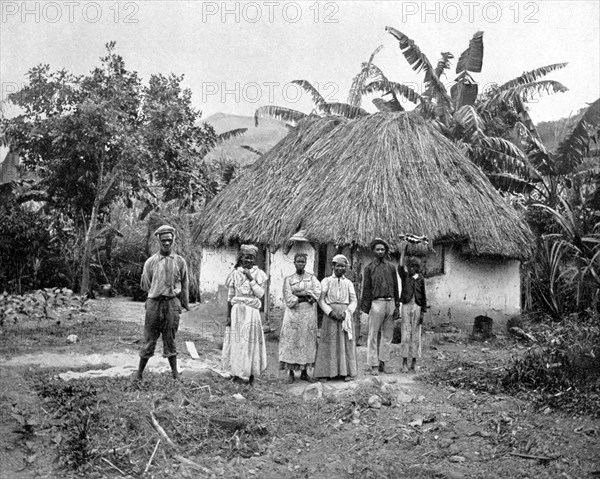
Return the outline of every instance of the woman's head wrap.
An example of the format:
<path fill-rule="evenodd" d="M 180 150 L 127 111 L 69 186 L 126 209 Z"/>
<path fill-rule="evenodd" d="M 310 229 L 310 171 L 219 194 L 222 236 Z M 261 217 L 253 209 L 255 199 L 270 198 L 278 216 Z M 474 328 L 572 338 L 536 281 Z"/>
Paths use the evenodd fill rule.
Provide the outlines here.
<path fill-rule="evenodd" d="M 254 245 L 248 244 L 244 245 L 241 245 L 240 250 L 240 254 L 243 255 L 248 254 L 253 256 L 256 257 L 258 252 L 258 248 Z"/>
<path fill-rule="evenodd" d="M 349 261 L 348 260 L 344 255 L 340 254 L 336 255 L 332 258 L 332 263 L 335 264 L 343 264 L 347 266 L 349 265 Z"/>

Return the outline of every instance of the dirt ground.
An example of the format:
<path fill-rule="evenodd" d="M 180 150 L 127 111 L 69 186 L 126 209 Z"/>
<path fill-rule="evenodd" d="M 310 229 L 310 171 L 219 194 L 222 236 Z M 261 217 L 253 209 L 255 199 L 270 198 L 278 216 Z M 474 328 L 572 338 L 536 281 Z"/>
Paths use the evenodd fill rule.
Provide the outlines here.
<path fill-rule="evenodd" d="M 133 473 L 104 458 L 98 459 L 96 477 L 163 477 L 167 477 L 356 478 L 556 478 L 600 477 L 600 420 L 569 415 L 549 409 L 535 410 L 530 403 L 505 395 L 495 395 L 424 382 L 422 376 L 457 358 L 488 369 L 501 368 L 509 358 L 523 350 L 519 344 L 501 337 L 489 343 L 471 342 L 464 331 L 426 332 L 423 336 L 423 357 L 419 374 L 386 374 L 375 378 L 365 373 L 366 348 L 359 347 L 360 374 L 355 382 L 329 381 L 307 391 L 307 383 L 285 384 L 285 374 L 278 371 L 277 342 L 268 342 L 268 369 L 253 388 L 201 375 L 207 368 L 218 369 L 224 312 L 204 303 L 183 314 L 178 339 L 183 380 L 178 383 L 169 382 L 166 361 L 158 356 L 149 361 L 149 381 L 141 392 L 156 405 L 167 383 L 171 397 L 183 398 L 179 404 L 168 404 L 170 415 L 184 410 L 186 397 L 199 407 L 202 387 L 214 390 L 206 401 L 229 403 L 236 394 L 242 394 L 246 410 L 260 410 L 269 399 L 281 424 L 257 441 L 251 454 L 234 453 L 226 455 L 197 452 L 191 465 L 160 450 L 153 467 L 131 466 Z M 3 328 L 0 340 L 0 458 L 2 478 L 67 477 L 91 477 L 88 473 L 64 471 L 58 458 L 62 438 L 55 428 L 45 427 L 53 404 L 36 392 L 40 379 L 61 376 L 76 383 L 80 374 L 92 370 L 104 375 L 114 367 L 114 377 L 105 379 L 120 390 L 121 398 L 105 390 L 105 401 L 134 403 L 142 400 L 139 392 L 129 390 L 130 378 L 118 377 L 134 372 L 143 322 L 143 304 L 120 298 L 96 300 L 89 316 L 53 324 L 19 324 Z M 193 341 L 201 359 L 191 360 L 184 342 Z M 400 357 L 394 348 L 391 367 L 400 370 Z M 367 398 L 377 394 L 384 404 L 367 404 Z M 173 464 L 155 476 L 159 456 L 162 464 Z M 79 341 L 70 344 L 65 341 L 70 334 L 77 334 Z M 143 444 L 149 459 L 154 444 Z M 240 442 L 234 433 L 227 443 Z M 303 423 L 289 428 L 289 421 Z"/>

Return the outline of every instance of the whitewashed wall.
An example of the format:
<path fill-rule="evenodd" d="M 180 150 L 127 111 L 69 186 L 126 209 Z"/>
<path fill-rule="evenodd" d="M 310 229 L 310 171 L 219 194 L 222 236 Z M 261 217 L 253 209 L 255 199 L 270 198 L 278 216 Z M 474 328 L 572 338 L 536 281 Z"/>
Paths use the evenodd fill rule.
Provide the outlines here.
<path fill-rule="evenodd" d="M 494 321 L 494 329 L 505 328 L 508 319 L 521 313 L 520 262 L 512 260 L 470 258 L 459 254 L 455 248 L 448 248 L 445 255 L 444 274 L 425 279 L 430 306 L 429 319 L 438 322 L 450 322 L 463 327 L 471 327 L 475 316 L 482 315 L 491 317 Z"/>
<path fill-rule="evenodd" d="M 494 330 L 504 329 L 509 318 L 521 313 L 520 262 L 512 260 L 471 258 L 460 254 L 456 248 L 446 247 L 444 261 L 444 274 L 436 275 L 425 279 L 428 302 L 430 307 L 426 321 L 436 324 L 449 322 L 462 329 L 470 330 L 476 316 L 483 315 L 491 317 L 494 321 Z M 369 251 L 361 250 L 354 259 L 360 263 L 361 271 L 374 257 Z"/>
<path fill-rule="evenodd" d="M 520 314 L 520 281 L 519 262 L 512 260 L 470 258 L 460 254 L 456 248 L 446 247 L 444 266 L 444 274 L 426 278 L 426 289 L 430 308 L 426 321 L 436 324 L 449 322 L 463 329 L 470 330 L 475 316 L 484 315 L 494 318 L 494 329 L 505 328 L 507 320 L 512 316 Z M 297 242 L 286 255 L 282 249 L 268 253 L 268 269 L 269 283 L 266 301 L 267 324 L 274 328 L 279 328 L 283 314 L 283 279 L 294 272 L 293 257 L 298 252 L 307 253 L 307 265 L 306 270 L 312 273 L 316 273 L 316 251 L 309 243 Z M 227 293 L 224 283 L 227 276 L 235 264 L 237 255 L 237 248 L 220 248 L 204 247 L 200 272 L 200 284 L 202 300 L 215 300 L 225 305 Z M 370 251 L 358 250 L 351 259 L 354 270 L 360 269 L 359 285 L 365 266 L 374 259 Z M 336 250 L 329 246 L 327 253 L 327 275 L 332 274 L 329 262 Z M 344 250 L 345 255 L 350 258 L 350 250 Z"/>
<path fill-rule="evenodd" d="M 217 248 L 209 246 L 203 246 L 200 270 L 200 292 L 203 301 L 210 300 L 216 300 L 225 307 L 227 300 L 227 289 L 225 286 L 225 281 L 229 273 L 232 271 L 237 259 L 237 248 Z"/>

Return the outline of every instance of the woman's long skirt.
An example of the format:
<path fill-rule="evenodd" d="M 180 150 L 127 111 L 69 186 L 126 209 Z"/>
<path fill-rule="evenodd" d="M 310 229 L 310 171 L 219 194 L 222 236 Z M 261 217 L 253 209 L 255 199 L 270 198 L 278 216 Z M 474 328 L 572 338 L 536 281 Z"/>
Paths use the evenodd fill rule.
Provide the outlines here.
<path fill-rule="evenodd" d="M 247 378 L 252 375 L 257 376 L 267 368 L 267 354 L 261 318 L 259 310 L 243 304 L 234 304 L 231 313 L 231 327 L 226 328 L 223 347 L 223 369 L 238 377 Z"/>
<path fill-rule="evenodd" d="M 292 309 L 288 308 L 285 309 L 279 341 L 279 355 L 280 369 L 301 370 L 314 366 L 316 354 L 316 349 L 317 315 L 316 304 L 311 305 L 306 302 L 302 302 Z"/>
<path fill-rule="evenodd" d="M 332 319 L 328 315 L 324 315 L 321 331 L 321 335 L 318 342 L 317 352 L 315 364 L 314 376 L 322 378 L 332 378 L 340 376 L 348 376 L 353 377 L 358 374 L 358 368 L 356 352 L 356 344 L 354 340 L 348 340 L 348 334 L 342 329 L 342 322 Z M 347 309 L 348 305 L 335 303 L 330 305 L 334 311 L 339 313 L 343 312 Z"/>

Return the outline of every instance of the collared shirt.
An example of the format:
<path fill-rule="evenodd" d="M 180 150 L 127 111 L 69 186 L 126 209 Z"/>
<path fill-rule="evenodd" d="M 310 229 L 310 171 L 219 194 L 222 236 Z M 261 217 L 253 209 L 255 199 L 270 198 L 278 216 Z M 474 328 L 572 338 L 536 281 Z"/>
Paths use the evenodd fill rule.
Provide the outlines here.
<path fill-rule="evenodd" d="M 244 272 L 244 268 L 240 266 L 232 271 L 229 275 L 226 281 L 226 285 L 228 288 L 228 301 L 231 301 L 235 296 L 255 297 L 260 300 L 265 294 L 265 288 L 268 278 L 265 272 L 264 272 L 255 265 L 249 270 L 253 280 L 249 281 Z"/>
<path fill-rule="evenodd" d="M 423 276 L 420 274 L 414 274 L 413 276 L 409 276 L 404 266 L 398 266 L 398 272 L 402 281 L 401 302 L 406 305 L 413 297 L 416 304 L 420 306 L 425 312 L 427 308 L 427 301 L 425 289 L 425 284 Z"/>
<path fill-rule="evenodd" d="M 329 305 L 334 303 L 341 304 L 349 304 L 347 309 L 351 314 L 356 310 L 357 304 L 357 298 L 354 286 L 352 282 L 343 276 L 339 278 L 332 274 L 331 276 L 324 278 L 321 284 L 321 294 L 319 304 L 324 313 L 327 315 L 331 314 L 332 309 Z"/>
<path fill-rule="evenodd" d="M 392 298 L 397 306 L 400 302 L 399 293 L 398 279 L 395 268 L 392 264 L 384 260 L 376 259 L 367 265 L 364 270 L 364 275 L 361 304 L 361 312 L 369 313 L 372 301 L 378 298 Z"/>
<path fill-rule="evenodd" d="M 163 255 L 159 252 L 147 259 L 144 265 L 140 285 L 143 290 L 148 292 L 148 298 L 157 298 L 161 296 L 171 297 L 178 296 L 183 307 L 187 308 L 189 295 L 188 286 L 188 274 L 187 265 L 184 259 L 175 253 L 171 253 L 167 256 Z"/>

